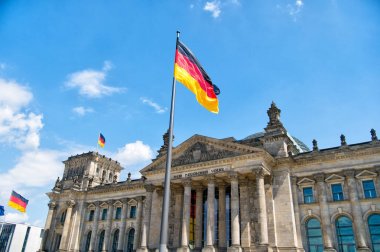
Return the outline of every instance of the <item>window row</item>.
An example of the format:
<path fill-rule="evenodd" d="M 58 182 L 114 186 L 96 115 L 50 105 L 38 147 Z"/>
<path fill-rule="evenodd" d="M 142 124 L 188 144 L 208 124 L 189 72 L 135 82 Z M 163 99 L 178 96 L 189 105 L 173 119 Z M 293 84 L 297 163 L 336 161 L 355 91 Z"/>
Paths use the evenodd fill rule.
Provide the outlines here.
<path fill-rule="evenodd" d="M 375 188 L 375 185 L 373 180 L 363 180 L 362 183 L 364 198 L 376 198 L 377 196 Z M 336 184 L 331 184 L 331 192 L 332 200 L 335 201 L 341 201 L 345 199 L 342 183 L 334 183 Z M 316 202 L 314 196 L 313 188 L 314 187 L 311 186 L 307 187 L 303 187 L 303 203 L 308 204 Z"/>
<path fill-rule="evenodd" d="M 122 207 L 116 207 L 115 211 L 114 212 L 114 218 L 115 220 L 119 220 L 121 219 Z M 136 218 L 136 213 L 137 207 L 135 206 L 130 206 L 129 214 L 127 218 Z M 108 209 L 106 208 L 102 208 L 101 211 L 100 220 L 102 220 L 103 221 L 107 219 Z M 93 209 L 89 211 L 88 217 L 88 221 L 92 221 L 94 220 L 95 210 L 94 211 Z"/>
<path fill-rule="evenodd" d="M 356 246 L 355 237 L 353 229 L 352 222 L 349 218 L 345 216 L 341 216 L 335 222 L 337 242 L 338 246 L 337 251 L 340 252 L 352 252 L 356 251 Z M 307 242 L 308 252 L 322 252 L 324 247 L 323 243 L 323 239 L 321 227 L 320 222 L 316 218 L 312 218 L 307 221 L 305 225 L 306 229 L 306 238 Z M 380 252 L 380 214 L 374 214 L 368 217 L 368 227 L 372 245 L 372 252 Z"/>

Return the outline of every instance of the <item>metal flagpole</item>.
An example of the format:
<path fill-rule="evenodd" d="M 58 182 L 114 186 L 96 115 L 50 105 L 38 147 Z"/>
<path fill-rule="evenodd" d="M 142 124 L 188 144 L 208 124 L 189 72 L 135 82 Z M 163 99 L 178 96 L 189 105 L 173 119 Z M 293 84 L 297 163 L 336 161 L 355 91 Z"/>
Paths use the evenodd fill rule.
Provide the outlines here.
<path fill-rule="evenodd" d="M 163 202 L 162 209 L 161 228 L 160 237 L 160 243 L 159 252 L 167 252 L 168 228 L 169 203 L 170 197 L 170 175 L 172 156 L 172 147 L 173 135 L 174 113 L 175 104 L 176 82 L 174 75 L 173 77 L 172 91 L 171 106 L 170 114 L 169 129 L 169 140 L 167 154 L 166 169 L 165 173 L 164 192 Z M 176 45 L 177 47 L 180 32 L 177 30 L 177 36 Z"/>

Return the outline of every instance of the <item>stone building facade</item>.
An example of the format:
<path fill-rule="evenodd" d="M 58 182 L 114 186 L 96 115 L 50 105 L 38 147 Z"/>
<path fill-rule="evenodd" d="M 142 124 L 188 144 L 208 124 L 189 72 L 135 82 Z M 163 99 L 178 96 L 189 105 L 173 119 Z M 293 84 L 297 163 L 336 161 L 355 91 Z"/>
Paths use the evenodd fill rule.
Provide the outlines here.
<path fill-rule="evenodd" d="M 341 135 L 341 146 L 325 149 L 319 149 L 314 139 L 312 150 L 296 138 L 291 136 L 280 121 L 280 111 L 273 102 L 268 111 L 269 121 L 263 133 L 257 133 L 239 141 L 234 138 L 217 139 L 196 134 L 174 148 L 173 153 L 169 218 L 168 249 L 174 251 L 369 251 L 380 251 L 380 179 L 380 142 L 372 129 L 370 141 L 351 145 L 346 143 L 345 137 Z M 58 179 L 52 191 L 47 194 L 50 200 L 41 251 L 155 251 L 159 246 L 165 167 L 168 138 L 166 134 L 158 156 L 147 166 L 141 170 L 142 178 L 132 180 L 129 175 L 125 181 L 120 179 L 121 166 L 118 162 L 93 152 L 70 157 L 66 161 L 62 180 Z"/>

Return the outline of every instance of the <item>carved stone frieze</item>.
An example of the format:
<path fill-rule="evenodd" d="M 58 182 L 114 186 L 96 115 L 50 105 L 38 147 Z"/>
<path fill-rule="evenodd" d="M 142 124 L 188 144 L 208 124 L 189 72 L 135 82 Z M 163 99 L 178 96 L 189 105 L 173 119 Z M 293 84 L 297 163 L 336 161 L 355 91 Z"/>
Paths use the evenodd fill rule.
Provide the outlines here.
<path fill-rule="evenodd" d="M 198 142 L 188 149 L 181 155 L 177 158 L 172 161 L 172 166 L 178 166 L 190 164 L 207 161 L 225 158 L 227 157 L 231 157 L 240 155 L 241 153 L 236 152 L 228 150 L 216 148 L 215 146 L 209 144 Z"/>

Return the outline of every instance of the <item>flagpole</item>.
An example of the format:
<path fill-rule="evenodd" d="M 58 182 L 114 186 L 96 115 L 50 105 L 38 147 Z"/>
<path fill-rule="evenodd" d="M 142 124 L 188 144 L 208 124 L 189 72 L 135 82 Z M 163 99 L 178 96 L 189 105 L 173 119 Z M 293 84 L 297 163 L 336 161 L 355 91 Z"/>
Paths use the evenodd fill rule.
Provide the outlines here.
<path fill-rule="evenodd" d="M 164 193 L 162 209 L 161 227 L 160 238 L 160 243 L 159 252 L 167 252 L 168 228 L 169 203 L 170 199 L 170 175 L 172 156 L 173 129 L 174 121 L 175 96 L 176 92 L 176 80 L 173 75 L 172 93 L 171 102 L 170 116 L 169 127 L 169 140 L 167 154 L 166 168 L 165 172 Z M 179 33 L 181 32 L 177 31 L 176 48 L 179 38 Z"/>

